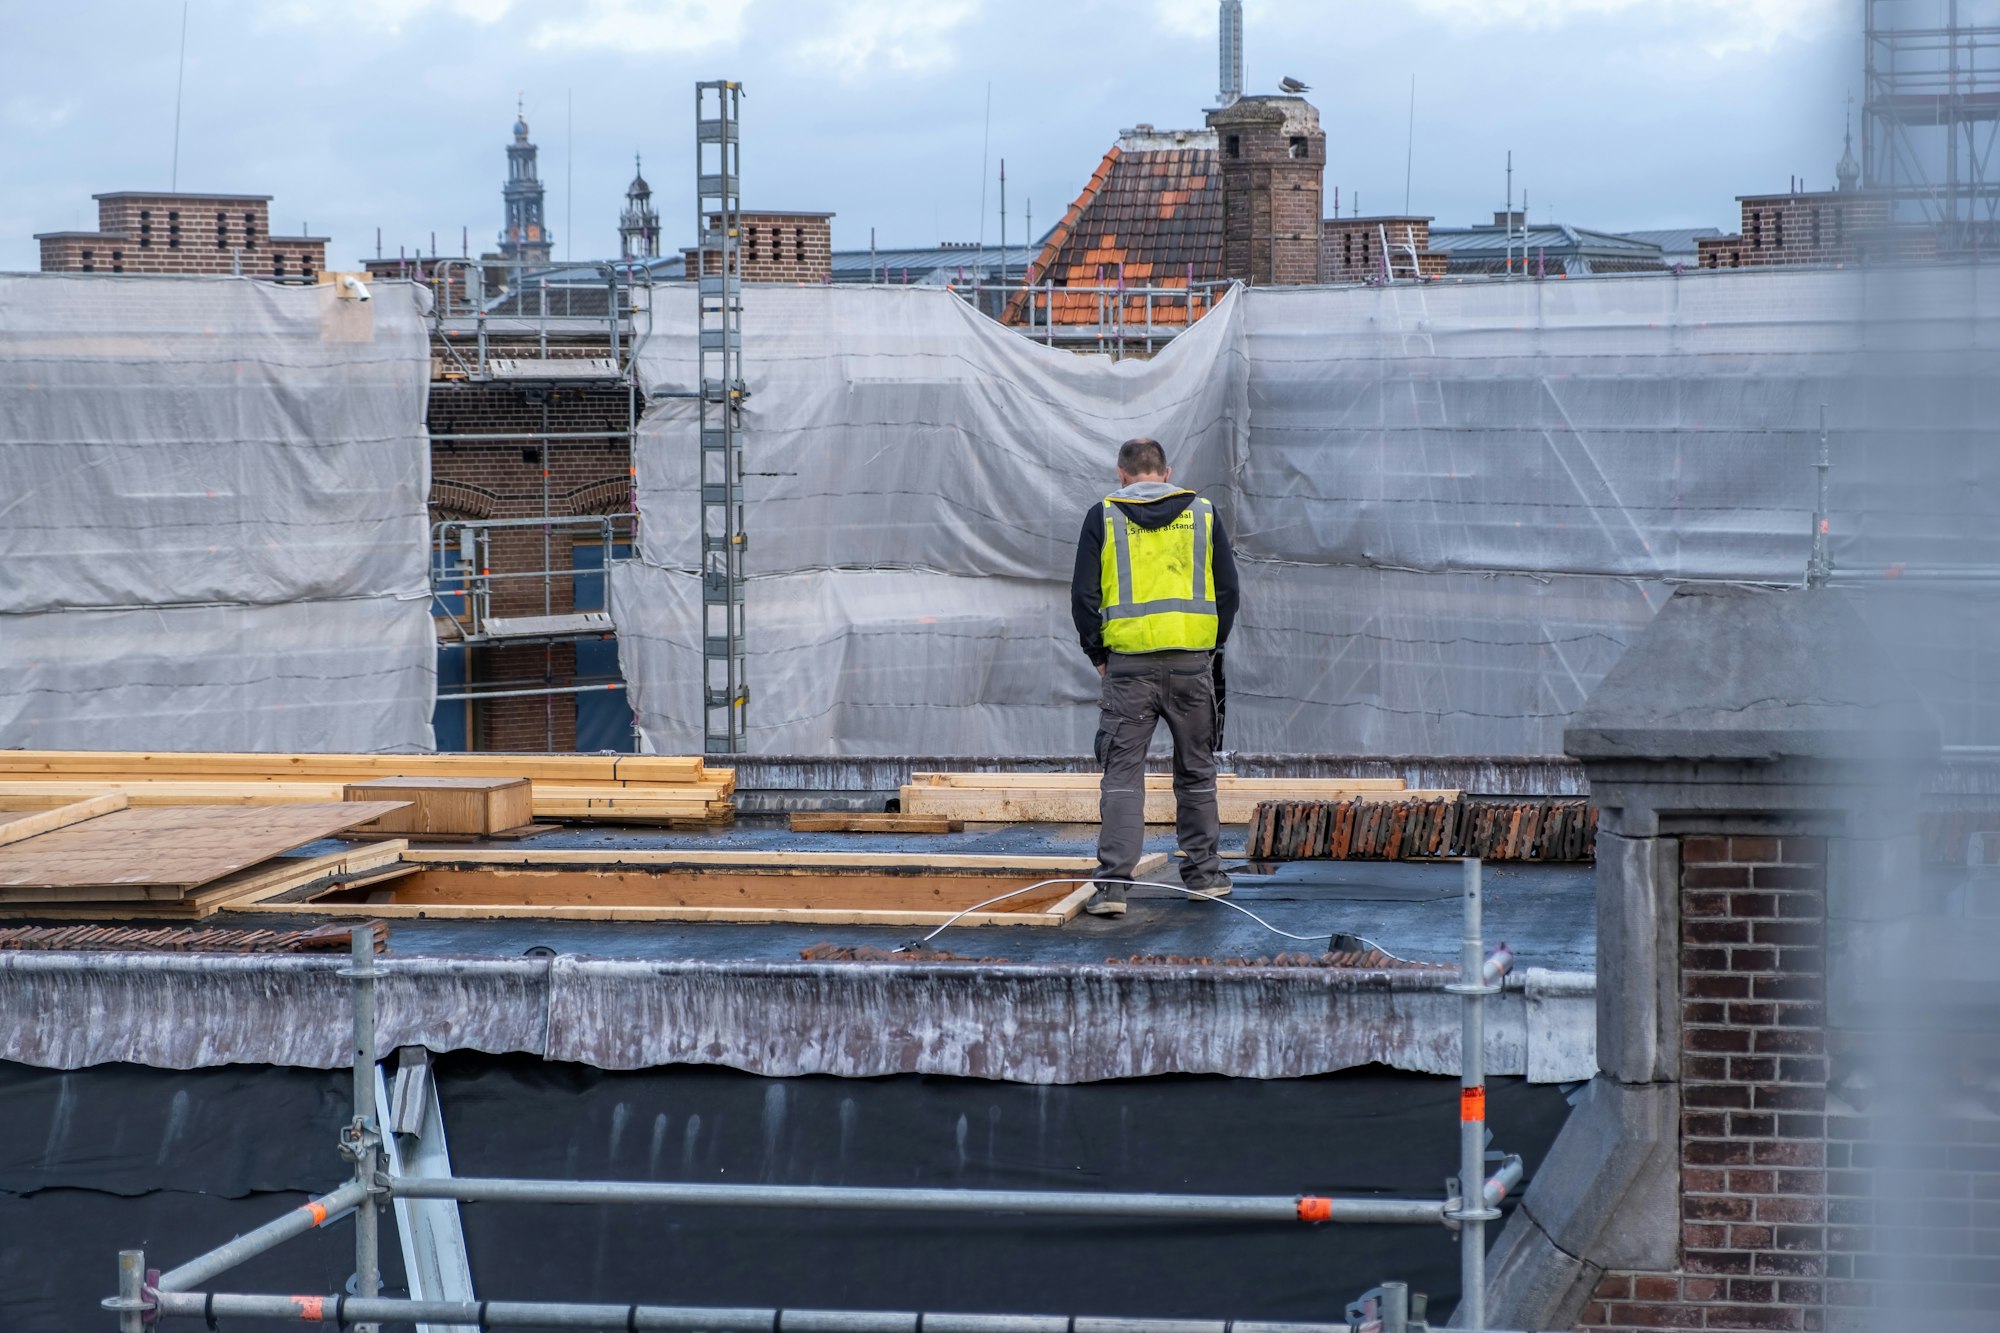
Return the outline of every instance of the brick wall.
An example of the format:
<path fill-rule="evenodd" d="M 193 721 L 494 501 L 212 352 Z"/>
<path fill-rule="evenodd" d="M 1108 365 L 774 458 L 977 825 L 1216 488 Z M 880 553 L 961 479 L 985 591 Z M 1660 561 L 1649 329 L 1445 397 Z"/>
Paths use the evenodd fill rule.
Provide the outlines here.
<path fill-rule="evenodd" d="M 1862 193 L 1837 191 L 1741 197 L 1741 230 L 1735 235 L 1700 239 L 1697 243 L 1697 266 L 1705 268 L 1919 261 L 1937 258 L 1938 238 L 1934 229 L 1920 225 L 1894 223 L 1889 200 Z"/>
<path fill-rule="evenodd" d="M 270 236 L 267 197 L 121 193 L 100 195 L 97 233 L 53 233 L 42 236 L 42 271 L 228 275 L 235 272 L 256 276 L 311 277 L 325 270 L 325 238 Z"/>
<path fill-rule="evenodd" d="M 628 400 L 624 388 L 557 388 L 544 393 L 502 383 L 437 382 L 432 384 L 428 423 L 433 436 L 470 434 L 507 436 L 496 441 L 433 440 L 431 518 L 517 518 L 633 512 L 630 442 L 611 434 L 625 430 Z M 477 748 L 508 750 L 574 749 L 575 696 L 562 695 L 496 700 L 478 705 L 472 731 Z M 472 680 L 486 688 L 562 686 L 574 683 L 575 651 L 569 643 L 511 645 L 470 650 Z M 575 609 L 573 579 L 560 573 L 554 579 L 503 579 L 493 584 L 492 613 L 498 615 L 561 614 Z M 538 526 L 495 532 L 490 549 L 491 569 L 500 574 L 544 569 L 544 534 Z M 546 568 L 571 570 L 574 535 L 558 533 L 550 540 Z M 602 438 L 537 442 L 529 434 L 543 430 L 560 433 L 607 432 Z"/>
<path fill-rule="evenodd" d="M 744 282 L 819 283 L 831 280 L 831 215 L 745 212 L 739 216 L 740 236 L 739 262 Z M 708 250 L 699 256 L 703 272 L 716 271 L 720 255 Z M 697 249 L 685 247 L 681 253 L 690 277 L 696 274 Z M 720 226 L 719 218 L 710 218 L 710 227 Z"/>
<path fill-rule="evenodd" d="M 1428 277 L 1445 275 L 1449 256 L 1428 252 L 1430 217 L 1373 217 L 1369 218 L 1331 218 L 1322 220 L 1320 235 L 1320 277 L 1325 282 L 1364 282 L 1382 279 L 1381 245 L 1383 233 L 1387 233 L 1397 278 L 1408 277 L 1408 245 L 1413 244 L 1417 254 L 1419 273 Z"/>
<path fill-rule="evenodd" d="M 1821 837 L 1733 837 L 1682 838 L 1680 900 L 1681 1249 L 1679 1270 L 1665 1273 L 1608 1272 L 1599 1283 L 1579 1325 L 1591 1329 L 1774 1329 L 1815 1333 L 1824 1327 L 1828 1254 L 1824 941 L 1826 841 Z"/>

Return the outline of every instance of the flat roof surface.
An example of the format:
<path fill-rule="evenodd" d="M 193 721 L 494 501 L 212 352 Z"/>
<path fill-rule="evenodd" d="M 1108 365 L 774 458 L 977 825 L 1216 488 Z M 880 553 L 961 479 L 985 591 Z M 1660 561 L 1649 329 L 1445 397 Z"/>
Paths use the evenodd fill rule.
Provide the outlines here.
<path fill-rule="evenodd" d="M 1250 863 L 1227 861 L 1236 888 L 1226 904 L 1191 899 L 1168 888 L 1135 887 L 1123 918 L 1078 917 L 1062 927 L 954 926 L 926 946 L 972 959 L 1005 959 L 1011 962 L 1095 963 L 1141 956 L 1220 960 L 1268 958 L 1279 953 L 1322 954 L 1334 932 L 1359 936 L 1398 958 L 1454 964 L 1459 957 L 1461 868 L 1457 862 L 1306 861 Z M 391 948 L 397 954 L 511 957 L 535 950 L 621 958 L 782 961 L 817 943 L 891 950 L 928 935 L 930 927 L 396 918 L 390 922 Z M 953 835 L 805 834 L 747 820 L 736 828 L 697 833 L 577 828 L 501 845 L 510 850 L 763 850 L 1089 857 L 1095 851 L 1095 825 L 986 825 Z M 1516 953 L 1516 967 L 1591 972 L 1595 958 L 1595 879 L 1592 865 L 1494 862 L 1485 867 L 1485 936 L 1491 947 L 1506 941 Z M 250 928 L 325 922 L 309 915 L 224 913 L 209 924 Z M 1146 851 L 1172 852 L 1173 834 L 1163 827 L 1146 838 Z M 331 840 L 298 849 L 295 855 L 314 855 L 346 845 Z M 1242 830 L 1225 828 L 1222 848 L 1241 847 Z M 1168 867 L 1158 882 L 1178 884 L 1178 871 Z M 1276 934 L 1247 913 L 1295 936 Z"/>

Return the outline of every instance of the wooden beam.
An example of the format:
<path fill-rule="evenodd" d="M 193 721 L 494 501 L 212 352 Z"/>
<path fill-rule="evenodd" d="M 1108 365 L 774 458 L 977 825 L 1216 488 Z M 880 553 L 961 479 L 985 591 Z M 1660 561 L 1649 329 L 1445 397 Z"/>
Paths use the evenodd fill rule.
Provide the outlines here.
<path fill-rule="evenodd" d="M 693 783 L 707 779 L 733 781 L 733 770 L 706 770 L 700 756 L 612 755 L 538 755 L 495 753 L 389 755 L 355 754 L 63 751 L 0 751 L 0 773 L 14 774 L 159 776 L 181 778 L 313 779 L 335 781 L 418 774 L 527 777 L 534 779 L 615 782 Z"/>
<path fill-rule="evenodd" d="M 963 821 L 942 816 L 923 816 L 873 812 L 795 811 L 788 817 L 791 832 L 864 832 L 902 834 L 942 834 L 963 832 Z"/>
<path fill-rule="evenodd" d="M 600 865 L 619 865 L 656 868 L 673 866 L 794 870 L 803 873 L 838 869 L 937 871 L 1027 872 L 1055 875 L 1071 872 L 1089 873 L 1097 867 L 1095 856 L 1008 856 L 1004 855 L 718 850 L 642 849 L 621 850 L 532 848 L 410 849 L 404 859 L 418 863 L 552 868 Z M 1165 867 L 1169 857 L 1162 851 L 1141 856 L 1137 878 Z"/>
<path fill-rule="evenodd" d="M 1014 789 L 907 785 L 900 790 L 904 813 L 962 819 L 966 822 L 1040 822 L 1093 824 L 1099 822 L 1099 796 L 1094 785 L 1069 789 L 1042 787 Z M 1457 799 L 1457 791 L 1416 791 L 1344 788 L 1335 782 L 1296 784 L 1281 794 L 1266 790 L 1247 790 L 1218 781 L 1218 811 L 1221 824 L 1248 824 L 1259 801 L 1281 799 L 1385 801 Z M 1171 824 L 1176 821 L 1172 789 L 1148 788 L 1143 813 L 1147 824 Z"/>
<path fill-rule="evenodd" d="M 994 773 L 912 772 L 910 786 L 1017 790 L 1042 789 L 1095 791 L 1101 779 L 1101 773 Z M 1404 791 L 1406 784 L 1401 778 L 1335 778 L 1317 779 L 1255 778 L 1225 774 L 1218 776 L 1218 786 L 1243 791 L 1275 793 L 1323 787 L 1348 792 Z M 1147 790 L 1171 790 L 1173 776 L 1167 773 L 1147 773 Z"/>
<path fill-rule="evenodd" d="M 0 825 L 0 847 L 109 813 L 127 808 L 127 797 L 121 792 L 112 792 L 86 798 L 24 816 L 8 819 Z"/>

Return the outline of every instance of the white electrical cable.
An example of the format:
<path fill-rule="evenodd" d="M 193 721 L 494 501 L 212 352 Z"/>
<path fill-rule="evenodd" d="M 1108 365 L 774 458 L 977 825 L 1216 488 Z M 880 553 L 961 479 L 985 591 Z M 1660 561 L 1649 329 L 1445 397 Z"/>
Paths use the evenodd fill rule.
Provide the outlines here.
<path fill-rule="evenodd" d="M 1047 879 L 975 904 L 961 910 L 917 941 L 916 945 L 926 944 L 965 916 L 1017 896 L 1057 884 L 1116 884 L 1160 888 L 1216 903 L 1242 913 L 1270 932 L 1297 941 L 1311 942 L 1330 938 L 1333 931 L 1303 936 L 1280 929 L 1248 909 L 1219 897 L 1183 886 L 1150 881 L 1084 877 Z M 1364 937 L 1353 937 L 1395 961 L 1408 962 Z M 914 946 L 904 945 L 893 952 L 901 953 Z"/>

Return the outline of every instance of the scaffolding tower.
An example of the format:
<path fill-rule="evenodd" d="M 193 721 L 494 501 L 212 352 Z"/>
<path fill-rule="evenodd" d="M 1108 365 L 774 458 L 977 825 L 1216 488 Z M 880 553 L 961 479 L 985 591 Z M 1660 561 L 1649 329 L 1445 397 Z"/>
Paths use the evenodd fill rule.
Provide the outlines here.
<path fill-rule="evenodd" d="M 1993 147 L 2000 134 L 2000 28 L 1993 5 L 1978 0 L 1980 23 L 1961 11 L 1961 0 L 1866 0 L 1862 164 L 1863 188 L 1890 198 L 1895 220 L 1930 222 L 1939 228 L 1940 249 L 1959 252 L 1991 247 L 2000 217 L 2000 178 L 1992 174 Z"/>
<path fill-rule="evenodd" d="M 741 375 L 740 158 L 740 83 L 716 79 L 696 84 L 699 399 L 703 694 L 705 753 L 740 753 L 745 750 L 746 652 L 744 637 L 744 511 L 742 491 L 741 404 L 747 392 Z"/>

